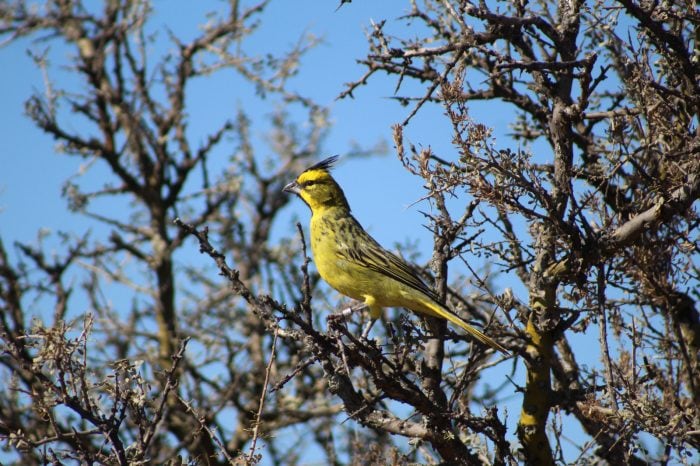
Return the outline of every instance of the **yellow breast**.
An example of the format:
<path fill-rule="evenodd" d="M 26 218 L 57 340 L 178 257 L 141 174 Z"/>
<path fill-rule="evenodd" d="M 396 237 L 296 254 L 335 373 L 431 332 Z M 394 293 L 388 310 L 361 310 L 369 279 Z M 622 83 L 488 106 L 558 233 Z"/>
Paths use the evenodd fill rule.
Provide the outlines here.
<path fill-rule="evenodd" d="M 311 246 L 315 264 L 320 275 L 328 284 L 341 293 L 354 299 L 364 300 L 363 290 L 367 288 L 365 273 L 362 268 L 343 259 L 338 253 L 341 248 L 347 248 L 349 239 L 347 235 L 351 232 L 338 228 L 338 224 L 330 215 L 322 213 L 314 213 L 311 220 Z"/>

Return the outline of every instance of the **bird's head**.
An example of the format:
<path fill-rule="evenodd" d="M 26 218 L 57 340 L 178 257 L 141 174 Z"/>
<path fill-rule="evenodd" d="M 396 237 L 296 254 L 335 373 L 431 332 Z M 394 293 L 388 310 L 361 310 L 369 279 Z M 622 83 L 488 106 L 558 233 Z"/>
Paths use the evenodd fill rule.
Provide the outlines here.
<path fill-rule="evenodd" d="M 286 185 L 283 189 L 284 191 L 296 194 L 310 207 L 313 212 L 327 208 L 338 207 L 349 210 L 349 206 L 342 190 L 330 174 L 330 170 L 337 160 L 339 156 L 335 155 L 324 160 L 310 167 L 304 171 L 292 182 Z"/>

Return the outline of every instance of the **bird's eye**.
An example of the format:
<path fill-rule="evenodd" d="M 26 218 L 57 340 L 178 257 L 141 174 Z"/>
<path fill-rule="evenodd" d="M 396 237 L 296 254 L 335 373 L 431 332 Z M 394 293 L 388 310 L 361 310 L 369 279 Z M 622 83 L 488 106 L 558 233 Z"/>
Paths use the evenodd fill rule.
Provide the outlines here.
<path fill-rule="evenodd" d="M 301 184 L 303 188 L 306 188 L 313 185 L 317 183 L 317 180 L 310 180 L 302 183 Z"/>

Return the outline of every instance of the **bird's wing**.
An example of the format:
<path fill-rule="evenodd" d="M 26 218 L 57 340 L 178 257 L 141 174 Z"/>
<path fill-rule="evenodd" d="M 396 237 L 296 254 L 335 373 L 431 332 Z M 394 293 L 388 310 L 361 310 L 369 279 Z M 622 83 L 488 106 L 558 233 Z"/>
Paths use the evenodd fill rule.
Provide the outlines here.
<path fill-rule="evenodd" d="M 421 280 L 413 269 L 401 259 L 378 244 L 360 225 L 355 219 L 351 217 L 347 226 L 352 238 L 351 242 L 339 244 L 337 253 L 343 259 L 387 276 L 423 293 L 432 299 L 437 300 L 435 293 Z"/>

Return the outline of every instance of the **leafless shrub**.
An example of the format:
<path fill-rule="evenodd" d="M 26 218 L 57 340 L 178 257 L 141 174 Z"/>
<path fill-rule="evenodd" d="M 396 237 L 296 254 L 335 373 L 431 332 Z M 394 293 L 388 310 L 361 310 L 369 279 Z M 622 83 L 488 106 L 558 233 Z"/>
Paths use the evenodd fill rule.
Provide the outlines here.
<path fill-rule="evenodd" d="M 52 77 L 50 53 L 33 53 L 47 87 L 27 100 L 27 115 L 56 141 L 60 155 L 82 160 L 84 173 L 67 181 L 63 193 L 71 209 L 102 228 L 91 234 L 63 233 L 0 249 L 0 376 L 8 382 L 0 394 L 0 433 L 15 464 L 217 464 L 299 464 L 310 441 L 330 464 L 502 464 L 563 462 L 570 423 L 577 422 L 589 436 L 576 461 L 630 464 L 692 460 L 698 453 L 700 373 L 698 365 L 698 219 L 693 206 L 699 191 L 697 10 L 681 2 L 500 2 L 434 1 L 410 2 L 404 38 L 387 34 L 384 21 L 372 24 L 365 73 L 340 95 L 357 97 L 380 70 L 397 80 L 395 99 L 408 106 L 406 119 L 394 127 L 393 139 L 400 162 L 425 188 L 426 222 L 434 234 L 433 255 L 424 275 L 451 307 L 488 327 L 488 332 L 513 351 L 514 358 L 495 357 L 439 322 L 403 318 L 377 329 L 379 340 L 359 339 L 359 317 L 349 322 L 328 313 L 326 289 L 309 267 L 302 227 L 277 240 L 272 227 L 289 200 L 281 189 L 288 179 L 320 155 L 327 111 L 286 85 L 314 40 L 302 41 L 281 57 L 248 56 L 245 42 L 269 5 L 228 2 L 191 40 L 147 34 L 152 5 L 144 1 L 110 1 L 100 5 L 58 0 L 33 7 L 23 1 L 0 4 L 0 32 L 7 47 L 24 36 L 63 41 L 74 54 L 67 70 L 80 85 L 63 89 Z M 214 123 L 207 137 L 193 139 L 188 132 L 191 84 L 224 71 L 233 72 L 247 92 L 278 104 L 270 122 L 275 162 L 263 160 L 252 141 L 253 117 L 244 111 Z M 428 135 L 421 135 L 421 150 L 410 141 L 412 119 L 428 105 L 441 105 L 453 136 L 450 154 L 433 150 Z M 501 101 L 517 110 L 511 133 L 521 148 L 499 139 L 468 110 L 474 100 Z M 515 393 L 522 407 L 517 433 L 508 431 L 499 402 Z M 598 336 L 600 360 L 591 365 L 575 337 L 584 332 Z M 477 383 L 496 365 L 514 376 L 520 360 L 526 365 L 526 378 Z M 99 165 L 110 177 L 97 187 L 84 177 Z M 419 95 L 402 94 L 409 79 L 425 86 Z M 643 435 L 652 437 L 663 450 L 646 452 Z M 60 244 L 59 254 L 48 254 L 47 240 Z M 303 110 L 304 121 L 292 120 L 291 108 Z M 103 201 L 115 202 L 123 209 L 102 209 Z M 205 256 L 193 255 L 192 236 Z"/>

